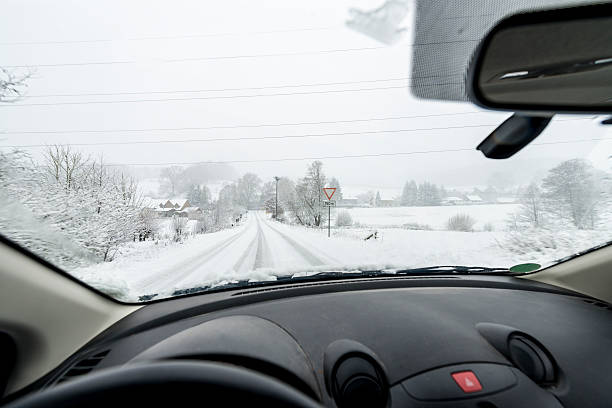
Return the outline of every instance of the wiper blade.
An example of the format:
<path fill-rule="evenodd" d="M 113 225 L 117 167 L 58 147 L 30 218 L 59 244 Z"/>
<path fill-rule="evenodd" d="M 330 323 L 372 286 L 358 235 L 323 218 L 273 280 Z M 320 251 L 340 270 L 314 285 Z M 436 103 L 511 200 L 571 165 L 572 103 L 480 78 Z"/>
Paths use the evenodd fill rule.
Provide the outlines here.
<path fill-rule="evenodd" d="M 512 273 L 508 268 L 496 267 L 469 266 L 457 265 L 452 266 L 445 265 L 441 266 L 435 266 L 415 268 L 401 270 L 397 270 L 395 274 L 469 274 L 510 274 Z"/>
<path fill-rule="evenodd" d="M 404 269 L 357 270 L 345 271 L 325 271 L 299 276 L 290 276 L 278 277 L 276 282 L 280 283 L 300 281 L 308 281 L 330 279 L 360 278 L 379 277 L 390 277 L 412 275 L 430 275 L 434 274 L 439 275 L 458 274 L 456 275 L 483 274 L 494 274 L 498 275 L 513 274 L 508 268 L 496 267 L 469 266 L 455 265 L 451 266 L 447 265 L 441 266 L 434 266 Z"/>
<path fill-rule="evenodd" d="M 207 293 L 232 289 L 241 289 L 301 282 L 308 282 L 330 280 L 351 279 L 385 277 L 394 277 L 412 275 L 485 275 L 489 274 L 502 275 L 515 275 L 507 268 L 453 265 L 455 266 L 443 265 L 441 266 L 434 266 L 404 269 L 355 270 L 337 271 L 323 271 L 299 276 L 291 275 L 278 276 L 276 280 L 260 281 L 256 281 L 240 280 L 220 285 L 202 286 L 176 290 L 172 293 L 172 297 L 197 293 Z M 157 293 L 153 294 L 145 295 L 139 297 L 139 301 L 150 301 L 157 297 Z"/>

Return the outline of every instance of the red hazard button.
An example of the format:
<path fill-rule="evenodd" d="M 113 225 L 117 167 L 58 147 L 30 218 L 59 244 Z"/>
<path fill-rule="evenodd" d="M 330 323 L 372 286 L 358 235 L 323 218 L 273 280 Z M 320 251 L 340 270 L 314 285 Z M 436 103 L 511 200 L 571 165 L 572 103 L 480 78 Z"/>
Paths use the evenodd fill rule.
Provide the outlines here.
<path fill-rule="evenodd" d="M 464 371 L 451 374 L 454 380 L 465 393 L 470 393 L 480 391 L 483 389 L 478 379 L 475 374 L 471 371 Z"/>

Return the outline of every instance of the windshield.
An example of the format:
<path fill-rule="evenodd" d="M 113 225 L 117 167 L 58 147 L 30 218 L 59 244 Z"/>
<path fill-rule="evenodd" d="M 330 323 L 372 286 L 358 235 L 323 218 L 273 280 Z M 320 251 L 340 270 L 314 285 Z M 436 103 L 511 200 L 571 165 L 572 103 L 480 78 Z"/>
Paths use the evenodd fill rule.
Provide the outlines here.
<path fill-rule="evenodd" d="M 146 1 L 60 2 L 11 1 L 4 4 L 0 27 L 0 234 L 95 288 L 123 301 L 135 302 L 258 282 L 272 283 L 323 272 L 384 271 L 390 273 L 415 268 L 421 273 L 435 272 L 434 266 L 488 267 L 493 272 L 528 263 L 533 271 L 610 241 L 612 134 L 597 116 L 557 115 L 538 139 L 508 160 L 489 160 L 474 148 L 511 113 L 484 111 L 467 102 L 446 102 L 418 99 L 411 93 L 414 5 L 408 1 L 256 1 L 178 2 Z"/>

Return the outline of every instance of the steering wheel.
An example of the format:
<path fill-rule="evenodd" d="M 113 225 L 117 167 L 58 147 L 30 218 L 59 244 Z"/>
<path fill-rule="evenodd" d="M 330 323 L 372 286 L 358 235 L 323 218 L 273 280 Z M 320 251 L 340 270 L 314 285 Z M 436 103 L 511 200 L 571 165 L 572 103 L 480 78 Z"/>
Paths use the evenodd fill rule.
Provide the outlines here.
<path fill-rule="evenodd" d="M 307 396 L 275 379 L 251 370 L 219 363 L 188 361 L 166 361 L 137 364 L 102 370 L 40 392 L 28 395 L 9 404 L 5 408 L 93 407 L 112 407 L 136 404 L 143 407 L 168 407 L 193 405 L 202 406 L 252 406 L 313 408 L 321 406 Z"/>

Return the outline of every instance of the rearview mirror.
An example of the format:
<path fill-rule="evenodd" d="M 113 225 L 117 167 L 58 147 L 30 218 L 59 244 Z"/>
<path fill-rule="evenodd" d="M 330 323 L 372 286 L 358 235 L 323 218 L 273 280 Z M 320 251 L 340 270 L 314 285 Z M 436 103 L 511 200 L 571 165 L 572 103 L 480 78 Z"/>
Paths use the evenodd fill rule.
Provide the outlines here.
<path fill-rule="evenodd" d="M 517 111 L 530 111 L 592 113 L 603 113 L 612 111 L 612 3 L 571 8 L 536 12 L 516 15 L 501 21 L 485 38 L 477 50 L 469 70 L 468 87 L 471 99 L 481 107 Z"/>

